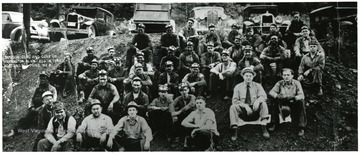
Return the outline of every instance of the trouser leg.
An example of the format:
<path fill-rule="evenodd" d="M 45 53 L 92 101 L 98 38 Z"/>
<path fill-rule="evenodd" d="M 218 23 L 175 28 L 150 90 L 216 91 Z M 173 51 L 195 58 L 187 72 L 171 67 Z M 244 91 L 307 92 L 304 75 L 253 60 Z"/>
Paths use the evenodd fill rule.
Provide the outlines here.
<path fill-rule="evenodd" d="M 237 125 L 237 124 L 241 118 L 238 116 L 240 115 L 244 112 L 243 111 L 238 104 L 232 104 L 230 107 L 229 114 L 230 112 L 230 126 Z"/>
<path fill-rule="evenodd" d="M 291 114 L 293 119 L 293 123 L 297 125 L 297 127 L 301 128 L 305 128 L 307 123 L 306 111 L 305 102 L 304 100 L 298 100 L 300 101 L 296 101 L 290 106 L 291 108 Z"/>
<path fill-rule="evenodd" d="M 52 146 L 54 145 L 46 139 L 41 139 L 38 144 L 37 151 L 41 152 L 46 151 L 50 151 Z"/>
<path fill-rule="evenodd" d="M 36 122 L 38 113 L 37 111 L 30 110 L 25 116 L 20 119 L 19 118 L 18 124 L 13 128 L 15 129 L 13 129 L 16 134 L 18 131 L 18 129 L 29 129 L 34 122 Z"/>

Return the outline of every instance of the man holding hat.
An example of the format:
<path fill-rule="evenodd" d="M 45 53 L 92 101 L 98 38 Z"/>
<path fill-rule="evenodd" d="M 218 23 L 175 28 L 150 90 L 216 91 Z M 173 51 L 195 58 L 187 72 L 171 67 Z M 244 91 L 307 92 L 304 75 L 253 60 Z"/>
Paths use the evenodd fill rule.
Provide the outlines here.
<path fill-rule="evenodd" d="M 244 55 L 243 48 L 241 48 L 245 45 L 242 45 L 241 35 L 238 35 L 234 37 L 234 45 L 229 48 L 228 49 L 229 53 L 230 51 L 230 57 L 233 61 L 237 63 L 241 59 L 242 59 Z"/>
<path fill-rule="evenodd" d="M 158 80 L 158 84 L 163 85 L 165 85 L 166 84 L 169 89 L 169 93 L 173 94 L 175 98 L 176 97 L 177 97 L 179 93 L 177 87 L 178 89 L 179 80 L 179 76 L 176 72 L 172 71 L 174 70 L 174 65 L 172 61 L 166 61 L 165 66 L 166 66 L 165 69 L 166 70 L 165 72 L 160 74 Z"/>
<path fill-rule="evenodd" d="M 120 119 L 120 111 L 123 109 L 120 109 L 120 97 L 118 92 L 116 88 L 113 84 L 107 82 L 108 78 L 107 73 L 105 70 L 100 70 L 99 73 L 99 84 L 96 85 L 92 90 L 89 96 L 89 99 L 98 99 L 102 104 L 102 113 L 107 115 L 111 117 L 115 121 L 117 121 L 117 119 Z"/>
<path fill-rule="evenodd" d="M 150 105 L 148 107 L 148 111 L 149 119 L 152 125 L 153 132 L 157 131 L 166 134 L 167 138 L 168 138 L 168 142 L 171 142 L 172 135 L 173 129 L 173 123 L 172 116 L 169 110 L 169 106 L 174 103 L 174 102 L 171 95 L 170 97 L 168 93 L 168 88 L 166 84 L 164 85 L 159 85 L 158 91 L 159 97 L 154 99 Z"/>
<path fill-rule="evenodd" d="M 236 23 L 235 23 L 231 25 L 231 30 L 228 35 L 227 39 L 228 40 L 224 41 L 223 45 L 225 42 L 224 48 L 227 48 L 235 45 L 235 40 L 237 35 L 238 36 L 240 35 L 239 28 L 240 30 L 240 26 Z M 226 44 L 228 46 L 226 47 L 225 46 Z"/>
<path fill-rule="evenodd" d="M 143 85 L 142 81 L 143 80 L 138 77 L 134 77 L 136 78 L 133 78 L 131 83 L 132 89 L 132 91 L 126 94 L 124 98 L 123 104 L 126 105 L 127 105 L 132 101 L 136 102 L 138 105 L 139 115 L 145 118 L 146 118 L 147 107 L 149 104 L 149 96 L 145 93 L 142 90 Z"/>
<path fill-rule="evenodd" d="M 221 54 L 221 58 L 222 62 L 218 64 L 210 70 L 211 74 L 210 76 L 209 91 L 209 96 L 206 97 L 210 99 L 212 94 L 217 91 L 218 86 L 221 86 L 220 90 L 225 90 L 224 95 L 224 100 L 228 100 L 231 93 L 233 80 L 233 73 L 235 72 L 236 68 L 236 63 L 232 61 L 230 57 L 230 53 L 228 50 L 224 50 Z"/>
<path fill-rule="evenodd" d="M 70 53 L 66 52 L 65 53 L 64 62 L 63 62 L 57 67 L 55 71 L 56 79 L 54 79 L 54 82 L 58 83 L 60 88 L 58 89 L 60 90 L 63 97 L 67 97 L 68 94 L 74 93 L 75 89 L 75 81 L 74 77 L 75 71 L 75 67 L 71 59 L 72 58 Z"/>
<path fill-rule="evenodd" d="M 179 33 L 178 34 L 180 41 L 180 43 L 182 43 L 186 45 L 187 42 L 191 40 L 195 45 L 196 48 L 197 46 L 199 41 L 198 34 L 197 30 L 194 28 L 193 27 L 195 20 L 194 18 L 189 18 L 187 25 L 180 29 Z"/>
<path fill-rule="evenodd" d="M 98 60 L 94 59 L 91 63 L 91 69 L 86 71 L 78 76 L 79 82 L 79 86 L 80 92 L 79 102 L 82 103 L 84 99 L 87 99 L 89 94 L 90 94 L 93 88 L 98 82 L 98 72 L 99 74 L 98 65 Z"/>
<path fill-rule="evenodd" d="M 187 42 L 187 46 L 185 51 L 181 53 L 179 57 L 180 61 L 180 70 L 179 72 L 180 78 L 183 78 L 186 74 L 191 72 L 191 65 L 194 63 L 200 63 L 200 61 L 199 57 L 193 50 L 194 45 L 191 41 Z"/>
<path fill-rule="evenodd" d="M 234 85 L 234 86 L 243 81 L 243 77 L 241 75 L 241 71 L 245 68 L 249 67 L 253 69 L 256 74 L 255 78 L 254 76 L 254 81 L 261 84 L 262 82 L 262 73 L 264 69 L 264 68 L 260 61 L 253 53 L 253 48 L 248 41 L 244 41 L 243 43 L 244 49 L 244 55 L 242 59 L 237 63 L 237 68 L 235 72 Z"/>
<path fill-rule="evenodd" d="M 152 60 L 151 41 L 149 35 L 145 33 L 145 25 L 141 23 L 138 26 L 138 32 L 134 37 L 130 45 L 132 46 L 127 50 L 126 59 L 127 60 L 126 67 L 129 68 L 134 64 L 133 59 L 134 61 L 133 56 L 135 56 L 137 53 L 142 52 L 144 53 L 145 63 L 152 62 Z"/>
<path fill-rule="evenodd" d="M 241 73 L 244 79 L 244 82 L 240 83 L 235 86 L 232 100 L 232 104 L 230 107 L 230 126 L 234 133 L 231 138 L 234 142 L 237 138 L 237 134 L 238 126 L 242 125 L 244 121 L 256 121 L 260 118 L 261 125 L 262 129 L 262 134 L 264 138 L 269 139 L 270 136 L 266 128 L 266 119 L 268 119 L 268 109 L 266 101 L 267 100 L 267 96 L 263 88 L 259 83 L 253 82 L 253 79 L 256 74 L 252 68 L 244 68 Z"/>
<path fill-rule="evenodd" d="M 206 85 L 205 76 L 201 73 L 200 72 L 200 65 L 197 63 L 193 63 L 191 66 L 191 73 L 186 74 L 184 78 L 183 77 L 182 82 L 189 83 L 187 84 L 191 87 L 191 91 L 195 96 L 199 96 L 203 95 Z"/>
<path fill-rule="evenodd" d="M 185 134 L 184 129 L 181 123 L 190 113 L 196 109 L 196 106 L 195 101 L 196 97 L 194 95 L 190 94 L 189 95 L 190 89 L 188 83 L 180 83 L 179 88 L 180 94 L 181 95 L 174 99 L 174 104 L 170 104 L 169 106 L 169 110 L 171 113 L 173 118 L 174 126 L 175 139 L 175 143 L 178 143 L 179 141 L 180 136 L 184 136 Z"/>
<path fill-rule="evenodd" d="M 49 79 L 49 75 L 47 72 L 43 71 L 39 74 L 39 80 L 40 82 L 38 87 L 36 88 L 31 100 L 31 102 L 29 102 L 29 108 L 28 112 L 23 118 L 19 119 L 19 120 L 16 126 L 12 129 L 10 133 L 4 136 L 5 137 L 12 137 L 19 133 L 18 129 L 28 129 L 32 126 L 31 125 L 37 122 L 37 117 L 39 112 L 44 106 L 44 100 L 43 96 L 46 91 L 48 91 L 52 93 L 52 100 L 49 99 L 49 102 L 54 102 L 57 98 L 57 92 L 55 87 L 49 84 L 48 77 Z M 50 95 L 46 95 L 44 96 L 48 96 Z"/>
<path fill-rule="evenodd" d="M 149 151 L 150 149 L 150 143 L 153 138 L 152 135 L 152 131 L 143 117 L 137 115 L 138 111 L 138 105 L 134 102 L 132 101 L 127 105 L 126 110 L 128 115 L 121 118 L 115 126 L 111 133 L 107 143 L 107 146 L 112 146 L 113 144 L 113 140 L 114 138 L 119 145 L 121 146 L 120 151 Z"/>
<path fill-rule="evenodd" d="M 201 57 L 201 64 L 202 70 L 201 68 L 201 73 L 205 75 L 205 79 L 208 84 L 210 81 L 210 69 L 214 68 L 216 65 L 220 63 L 221 59 L 220 53 L 216 51 L 214 51 L 214 42 L 211 41 L 207 43 L 207 52 L 202 54 Z"/>
<path fill-rule="evenodd" d="M 270 77 L 273 77 L 280 76 L 283 65 L 283 63 L 285 59 L 285 48 L 279 45 L 279 40 L 278 36 L 274 35 L 272 36 L 271 37 L 270 44 L 263 50 L 260 56 L 260 58 L 265 69 L 265 72 L 266 76 L 271 75 L 273 75 Z M 274 63 L 276 64 L 276 69 L 274 73 L 271 64 Z"/>
<path fill-rule="evenodd" d="M 272 126 L 268 129 L 271 131 L 274 131 L 276 126 L 279 125 L 279 112 L 283 118 L 287 118 L 286 113 L 289 114 L 291 113 L 291 117 L 293 121 L 293 123 L 297 125 L 298 129 L 298 135 L 303 137 L 304 133 L 304 129 L 306 126 L 307 121 L 304 97 L 304 93 L 300 82 L 293 79 L 293 71 L 288 68 L 284 68 L 282 71 L 283 80 L 278 81 L 269 93 L 273 100 L 271 100 L 271 122 Z"/>
<path fill-rule="evenodd" d="M 61 102 L 56 101 L 53 106 L 54 116 L 50 120 L 48 124 L 47 128 L 45 132 L 45 138 L 40 140 L 38 144 L 37 150 L 40 151 L 71 151 L 71 142 L 76 130 L 75 128 L 76 126 L 76 122 L 74 118 L 68 113 L 65 110 L 64 104 Z"/>
<path fill-rule="evenodd" d="M 310 52 L 302 57 L 300 65 L 298 71 L 298 75 L 299 73 L 298 79 L 299 81 L 309 85 L 315 84 L 316 85 L 314 86 L 318 88 L 318 95 L 323 95 L 322 84 L 322 80 L 323 72 L 325 65 L 325 58 L 324 54 L 320 53 L 319 48 L 318 50 L 319 44 L 316 40 L 312 40 L 309 42 L 310 48 Z"/>
<path fill-rule="evenodd" d="M 110 139 L 109 136 L 110 132 L 112 132 L 114 128 L 113 123 L 110 117 L 106 115 L 101 113 L 102 110 L 101 103 L 98 99 L 93 99 L 95 100 L 91 100 L 91 112 L 92 114 L 85 117 L 81 124 L 76 131 L 76 141 L 79 142 L 81 147 L 84 148 L 88 148 L 105 149 L 109 151 L 119 150 L 119 149 L 118 145 L 110 145 L 112 146 L 107 145 L 108 139 Z"/>
<path fill-rule="evenodd" d="M 175 53 L 176 49 L 176 47 L 175 46 L 171 46 L 168 48 L 168 52 L 166 56 L 162 57 L 160 64 L 160 71 L 162 72 L 166 71 L 166 64 L 164 64 L 168 61 L 171 61 L 173 63 L 174 71 L 178 73 L 180 69 L 180 61 L 179 57 L 177 57 Z"/>

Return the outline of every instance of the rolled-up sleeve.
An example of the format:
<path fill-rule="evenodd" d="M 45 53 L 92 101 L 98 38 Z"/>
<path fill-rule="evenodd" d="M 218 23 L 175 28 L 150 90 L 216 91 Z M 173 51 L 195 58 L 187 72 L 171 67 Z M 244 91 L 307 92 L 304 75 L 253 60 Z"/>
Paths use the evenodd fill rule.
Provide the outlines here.
<path fill-rule="evenodd" d="M 270 90 L 269 95 L 273 97 L 280 93 L 280 82 L 277 82 L 274 87 Z"/>
<path fill-rule="evenodd" d="M 296 88 L 296 97 L 295 95 L 296 100 L 303 100 L 305 98 L 303 90 L 300 82 L 298 81 L 295 82 Z"/>
<path fill-rule="evenodd" d="M 66 135 L 65 135 L 58 141 L 63 142 L 68 141 L 70 139 L 74 136 L 76 129 L 76 121 L 72 116 L 70 117 L 69 118 L 68 122 L 67 126 L 68 124 L 68 129 Z"/>

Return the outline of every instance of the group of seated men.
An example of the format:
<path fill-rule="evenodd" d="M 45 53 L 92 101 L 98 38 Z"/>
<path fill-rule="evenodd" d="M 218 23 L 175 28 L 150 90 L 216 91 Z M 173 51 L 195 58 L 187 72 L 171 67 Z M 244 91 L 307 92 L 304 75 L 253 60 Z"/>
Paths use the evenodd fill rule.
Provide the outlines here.
<path fill-rule="evenodd" d="M 58 91 L 48 83 L 49 74 L 40 73 L 40 85 L 35 91 L 30 110 L 26 117 L 20 120 L 18 124 L 9 135 L 15 135 L 20 128 L 26 129 L 38 114 L 39 127 L 46 130 L 37 137 L 34 150 L 43 151 L 70 150 L 69 141 L 76 140 L 82 148 L 98 148 L 115 151 L 122 150 L 149 150 L 153 134 L 157 132 L 165 134 L 169 143 L 174 147 L 179 143 L 181 136 L 184 140 L 184 148 L 189 147 L 189 138 L 199 149 L 215 149 L 219 133 L 216 126 L 215 113 L 210 109 L 206 107 L 206 100 L 203 96 L 209 99 L 220 91 L 225 100 L 229 100 L 232 94 L 232 104 L 230 108 L 230 126 L 234 133 L 230 139 L 236 141 L 238 127 L 244 125 L 248 122 L 255 121 L 262 125 L 263 137 L 270 138 L 266 125 L 271 120 L 270 132 L 274 130 L 279 123 L 279 119 L 290 115 L 299 128 L 298 135 L 303 137 L 306 124 L 306 117 L 304 95 L 302 84 L 316 85 L 319 89 L 317 94 L 322 95 L 322 74 L 325 64 L 324 52 L 315 37 L 310 35 L 309 26 L 301 26 L 301 35 L 296 40 L 293 46 L 296 58 L 302 58 L 294 70 L 283 64 L 289 56 L 282 44 L 281 39 L 275 24 L 270 28 L 272 32 L 263 43 L 264 47 L 260 47 L 257 42 L 259 38 L 252 28 L 247 29 L 245 35 L 241 36 L 236 25 L 232 26 L 233 30 L 229 33 L 228 40 L 222 41 L 215 30 L 215 25 L 209 25 L 209 33 L 200 41 L 195 29 L 191 27 L 195 19 L 190 19 L 185 27 L 180 30 L 179 35 L 172 34 L 172 25 L 166 25 L 167 32 L 161 38 L 161 45 L 157 55 L 161 57 L 160 61 L 153 62 L 155 56 L 152 50 L 150 37 L 145 33 L 145 26 L 140 24 L 131 46 L 127 52 L 125 65 L 120 57 L 115 56 L 115 47 L 108 48 L 108 53 L 101 55 L 99 60 L 94 54 L 92 47 L 86 48 L 87 56 L 82 59 L 77 68 L 77 77 L 79 96 L 79 103 L 85 103 L 85 118 L 80 124 L 75 122 L 74 118 L 67 113 L 64 104 L 56 100 Z M 272 97 L 268 99 L 262 85 L 264 80 L 263 76 L 282 76 L 282 80 L 278 81 L 268 94 Z M 64 62 L 56 69 L 60 72 L 74 75 L 74 68 L 71 62 L 71 57 L 67 54 Z M 199 48 L 204 41 L 206 49 Z M 66 90 L 62 90 L 63 96 L 67 95 Z M 224 49 L 223 44 L 231 45 Z M 272 116 L 269 121 L 269 108 Z M 297 80 L 292 79 L 298 74 Z M 46 127 L 43 122 L 48 122 Z"/>

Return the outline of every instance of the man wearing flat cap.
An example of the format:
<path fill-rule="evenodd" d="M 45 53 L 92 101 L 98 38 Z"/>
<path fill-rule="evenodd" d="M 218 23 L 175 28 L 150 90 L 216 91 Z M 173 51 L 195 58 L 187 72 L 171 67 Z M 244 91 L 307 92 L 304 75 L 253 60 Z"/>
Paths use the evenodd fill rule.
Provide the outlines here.
<path fill-rule="evenodd" d="M 160 64 L 160 70 L 161 72 L 165 72 L 166 71 L 166 67 L 165 63 L 168 61 L 171 61 L 173 64 L 174 69 L 173 70 L 177 73 L 179 73 L 180 67 L 180 60 L 178 56 L 176 56 L 176 48 L 175 46 L 171 46 L 168 48 L 168 52 L 166 56 L 162 57 Z"/>
<path fill-rule="evenodd" d="M 325 66 L 325 56 L 321 53 L 320 52 L 318 48 L 319 47 L 319 43 L 315 40 L 311 40 L 309 43 L 310 47 L 310 52 L 302 57 L 301 62 L 299 66 L 298 72 L 299 76 L 298 75 L 298 80 L 304 84 L 309 85 L 313 85 L 318 91 L 318 95 L 323 95 L 322 84 L 323 71 Z"/>
<path fill-rule="evenodd" d="M 144 59 L 145 63 L 152 62 L 152 52 L 151 41 L 149 35 L 145 33 L 145 25 L 141 23 L 138 26 L 138 32 L 134 37 L 130 45 L 132 46 L 127 50 L 126 59 L 127 60 L 126 65 L 127 68 L 130 68 L 135 62 L 132 61 L 134 60 L 133 58 L 137 53 L 142 52 L 144 53 Z"/>
<path fill-rule="evenodd" d="M 185 132 L 184 128 L 181 124 L 184 119 L 193 111 L 196 110 L 196 106 L 195 101 L 196 98 L 193 94 L 189 94 L 190 90 L 188 83 L 180 83 L 179 86 L 180 96 L 179 96 L 174 100 L 174 104 L 170 104 L 169 107 L 169 111 L 171 112 L 173 119 L 174 125 L 174 129 L 175 143 L 179 143 L 180 136 L 185 136 Z"/>
<path fill-rule="evenodd" d="M 181 46 L 182 48 L 186 46 L 187 41 L 192 41 L 194 43 L 194 47 L 197 48 L 198 46 L 199 38 L 197 30 L 194 27 L 193 29 L 194 22 L 195 24 L 195 19 L 193 18 L 189 18 L 187 25 L 180 29 L 180 30 L 178 34 L 180 41 L 181 44 L 184 44 L 184 46 Z M 194 50 L 196 50 L 195 48 Z"/>
<path fill-rule="evenodd" d="M 210 99 L 212 94 L 218 91 L 217 90 L 218 86 L 220 86 L 220 90 L 225 90 L 224 95 L 223 93 L 224 99 L 224 100 L 228 100 L 231 93 L 233 81 L 233 73 L 235 72 L 236 68 L 236 63 L 232 61 L 230 57 L 230 53 L 228 50 L 224 50 L 221 54 L 221 63 L 217 64 L 215 67 L 210 70 L 211 74 L 210 76 L 209 91 L 209 95 L 206 97 Z"/>
<path fill-rule="evenodd" d="M 120 111 L 122 110 L 120 106 L 120 97 L 118 92 L 115 86 L 108 82 L 107 83 L 108 79 L 107 72 L 104 70 L 100 70 L 99 73 L 99 84 L 96 85 L 92 90 L 89 96 L 89 99 L 98 99 L 102 104 L 102 113 L 112 117 L 115 123 L 119 118 L 120 120 Z"/>
<path fill-rule="evenodd" d="M 47 103 L 47 101 L 45 102 L 43 97 L 44 93 L 48 91 L 52 93 L 53 94 L 51 100 L 49 98 L 49 102 L 54 102 L 57 98 L 57 92 L 55 87 L 50 84 L 49 83 L 48 79 L 50 75 L 47 72 L 43 71 L 39 74 L 39 80 L 40 82 L 38 87 L 36 88 L 31 100 L 31 102 L 29 102 L 29 109 L 27 113 L 24 117 L 19 119 L 18 123 L 16 125 L 11 131 L 9 134 L 3 136 L 6 137 L 12 137 L 18 134 L 19 132 L 18 128 L 19 129 L 28 129 L 32 126 L 31 125 L 37 122 L 37 117 L 40 110 L 44 107 L 44 103 Z M 50 95 L 46 95 L 44 96 L 48 96 Z"/>
<path fill-rule="evenodd" d="M 244 68 L 241 73 L 244 79 L 244 82 L 240 83 L 235 86 L 232 100 L 232 104 L 230 107 L 230 126 L 233 131 L 233 134 L 231 138 L 234 142 L 237 138 L 237 133 L 238 127 L 243 125 L 243 122 L 248 121 L 255 121 L 260 119 L 260 123 L 262 128 L 262 136 L 269 140 L 270 136 L 266 128 L 267 120 L 269 116 L 268 113 L 268 109 L 266 101 L 267 100 L 267 96 L 263 88 L 259 83 L 253 82 L 253 79 L 256 74 L 252 68 Z"/>
<path fill-rule="evenodd" d="M 150 143 L 153 139 L 152 135 L 152 131 L 146 121 L 143 117 L 137 115 L 138 111 L 138 105 L 133 101 L 127 105 L 126 109 L 127 115 L 121 118 L 115 126 L 113 131 L 110 133 L 110 137 L 107 143 L 108 147 L 113 145 L 113 140 L 111 139 L 115 139 L 117 143 L 121 146 L 120 151 L 149 151 L 150 149 Z"/>
<path fill-rule="evenodd" d="M 64 62 L 61 63 L 55 70 L 55 77 L 54 82 L 58 83 L 59 87 L 59 89 L 63 97 L 67 97 L 68 94 L 71 94 L 75 92 L 75 81 L 74 77 L 75 71 L 75 66 L 72 62 L 72 57 L 70 53 L 66 52 L 65 53 Z"/>
<path fill-rule="evenodd" d="M 89 101 L 91 102 L 91 106 L 90 106 L 92 114 L 84 118 L 81 124 L 76 131 L 76 141 L 80 144 L 81 148 L 90 149 L 90 150 L 94 149 L 96 150 L 101 149 L 99 150 L 118 151 L 119 147 L 116 142 L 115 144 L 114 142 L 112 146 L 107 145 L 107 144 L 109 140 L 109 135 L 113 130 L 114 129 L 113 122 L 110 117 L 106 115 L 101 113 L 102 110 L 101 103 L 98 99 L 96 99 Z"/>
<path fill-rule="evenodd" d="M 56 101 L 53 106 L 54 116 L 50 120 L 48 124 L 47 128 L 45 132 L 45 138 L 39 141 L 38 146 L 38 151 L 71 151 L 72 139 L 75 133 L 76 122 L 74 118 L 65 110 L 64 103 Z"/>
<path fill-rule="evenodd" d="M 179 57 L 180 61 L 180 70 L 179 72 L 180 78 L 183 78 L 186 74 L 191 72 L 191 65 L 194 63 L 200 63 L 200 59 L 198 55 L 195 53 L 193 49 L 194 45 L 191 41 L 187 42 L 187 46 L 185 51 L 181 53 Z"/>
<path fill-rule="evenodd" d="M 178 89 L 178 85 L 180 81 L 179 76 L 175 71 L 174 73 L 174 63 L 171 61 L 166 61 L 165 66 L 165 72 L 160 74 L 158 79 L 158 83 L 159 85 L 163 85 L 167 84 L 168 90 L 169 88 L 169 93 L 173 94 L 175 98 L 176 97 L 179 95 Z"/>
<path fill-rule="evenodd" d="M 207 85 L 205 80 L 205 76 L 201 73 L 200 72 L 200 65 L 197 63 L 193 63 L 191 66 L 191 73 L 186 74 L 184 78 L 183 77 L 182 82 L 188 83 L 191 89 L 191 91 L 195 96 L 199 96 L 203 95 L 203 94 L 205 90 L 206 85 Z"/>
<path fill-rule="evenodd" d="M 166 84 L 164 85 L 159 85 L 158 91 L 159 97 L 154 99 L 149 105 L 148 107 L 148 111 L 149 119 L 152 125 L 152 131 L 154 132 L 158 131 L 157 132 L 165 134 L 167 137 L 168 142 L 171 142 L 173 134 L 173 123 L 172 116 L 169 110 L 169 106 L 174 103 L 173 99 L 171 98 L 173 97 L 168 94 L 168 88 Z"/>
<path fill-rule="evenodd" d="M 79 88 L 80 92 L 79 99 L 79 103 L 85 102 L 83 101 L 86 99 L 87 99 L 93 88 L 97 83 L 98 85 L 98 76 L 99 72 L 98 65 L 99 63 L 97 59 L 93 59 L 91 63 L 91 69 L 86 71 L 78 76 L 79 82 Z"/>

